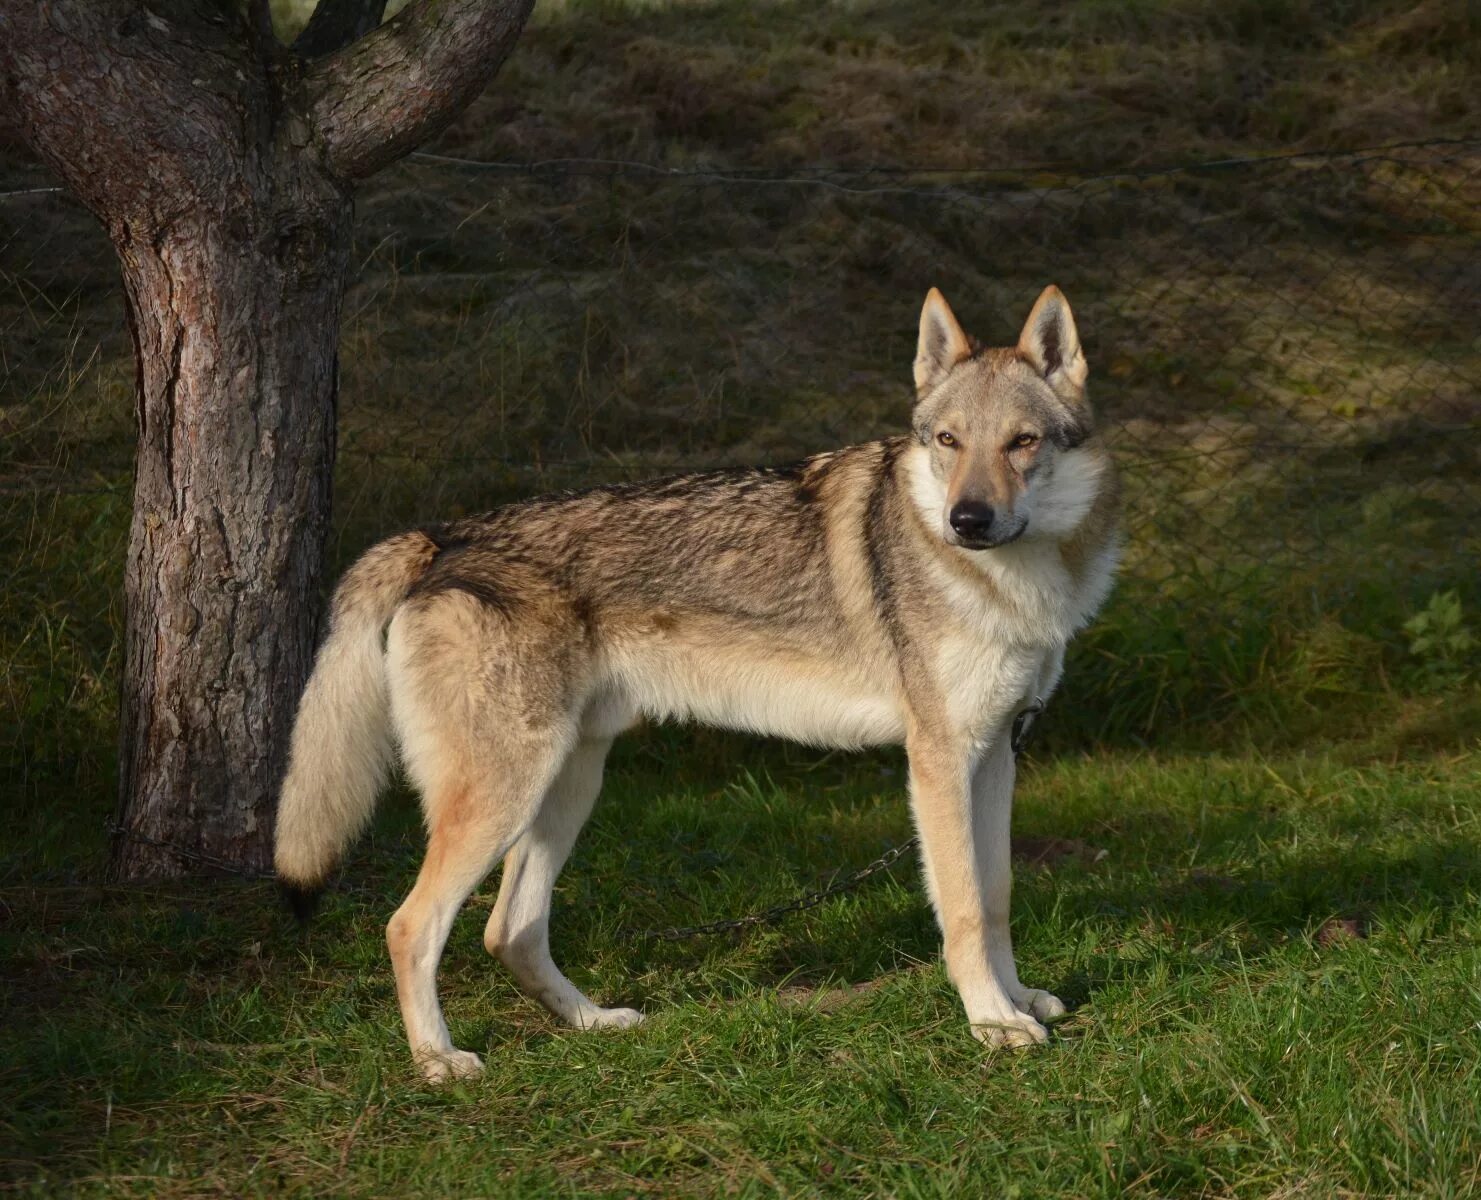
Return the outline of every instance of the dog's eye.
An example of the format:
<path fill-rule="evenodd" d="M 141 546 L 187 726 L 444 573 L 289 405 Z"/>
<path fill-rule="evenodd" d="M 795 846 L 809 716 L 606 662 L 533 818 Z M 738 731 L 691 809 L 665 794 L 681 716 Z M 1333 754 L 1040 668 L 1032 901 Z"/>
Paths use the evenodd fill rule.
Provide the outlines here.
<path fill-rule="evenodd" d="M 1038 436 L 1030 433 L 1021 433 L 1012 440 L 1009 444 L 1009 449 L 1019 449 L 1026 448 L 1033 445 L 1039 440 Z"/>
<path fill-rule="evenodd" d="M 944 447 L 951 448 L 955 448 L 958 444 L 957 440 L 951 432 L 943 431 L 937 434 L 937 442 Z"/>

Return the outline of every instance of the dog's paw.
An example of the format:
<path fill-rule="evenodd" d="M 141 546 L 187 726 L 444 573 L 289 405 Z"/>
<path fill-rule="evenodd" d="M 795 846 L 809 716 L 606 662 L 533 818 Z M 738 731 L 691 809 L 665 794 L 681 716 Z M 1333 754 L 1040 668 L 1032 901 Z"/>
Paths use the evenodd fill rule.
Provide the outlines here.
<path fill-rule="evenodd" d="M 435 1054 L 429 1053 L 419 1057 L 418 1064 L 428 1082 L 438 1083 L 453 1079 L 463 1079 L 477 1077 L 483 1070 L 483 1062 L 476 1053 L 453 1049 Z"/>
<path fill-rule="evenodd" d="M 585 1015 L 583 1028 L 590 1029 L 612 1028 L 621 1029 L 633 1027 L 643 1022 L 645 1016 L 636 1010 L 629 1008 L 598 1008 Z"/>
<path fill-rule="evenodd" d="M 1048 1032 L 1043 1025 L 1020 1012 L 1015 1021 L 1004 1023 L 975 1023 L 971 1026 L 974 1037 L 991 1047 L 1021 1048 L 1046 1043 L 1048 1039 Z"/>
<path fill-rule="evenodd" d="M 1040 989 L 1020 988 L 1012 994 L 1013 1003 L 1020 1012 L 1030 1015 L 1041 1022 L 1049 1022 L 1064 1016 L 1067 1010 L 1063 1002 L 1049 992 Z"/>

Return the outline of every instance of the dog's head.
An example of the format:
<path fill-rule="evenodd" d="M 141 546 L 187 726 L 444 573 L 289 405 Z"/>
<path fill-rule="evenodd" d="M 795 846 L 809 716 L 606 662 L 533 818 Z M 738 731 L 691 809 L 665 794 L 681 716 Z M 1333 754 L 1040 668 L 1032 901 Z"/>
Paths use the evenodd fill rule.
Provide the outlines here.
<path fill-rule="evenodd" d="M 1037 299 L 1014 348 L 984 348 L 964 332 L 939 290 L 931 289 L 922 311 L 914 373 L 917 397 L 912 426 L 928 458 L 933 508 L 939 505 L 942 534 L 947 543 L 971 550 L 988 550 L 1026 538 L 1067 536 L 1083 520 L 1094 500 L 1103 459 L 1083 448 L 1093 429 L 1085 388 L 1087 366 L 1069 304 L 1057 287 L 1049 286 Z"/>

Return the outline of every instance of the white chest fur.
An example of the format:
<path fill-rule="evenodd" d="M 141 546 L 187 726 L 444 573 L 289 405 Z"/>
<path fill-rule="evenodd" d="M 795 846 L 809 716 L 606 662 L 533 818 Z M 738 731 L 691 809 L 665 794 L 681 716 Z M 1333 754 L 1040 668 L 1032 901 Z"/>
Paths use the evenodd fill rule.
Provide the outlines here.
<path fill-rule="evenodd" d="M 1093 616 L 1108 592 L 1117 557 L 1115 545 L 1108 545 L 1078 579 L 1067 569 L 1060 547 L 1058 521 L 1047 522 L 1054 528 L 986 552 L 947 547 L 970 572 L 955 571 L 943 563 L 932 564 L 932 581 L 940 590 L 954 619 L 942 636 L 937 661 L 954 723 L 982 733 L 998 727 L 1020 704 L 1056 682 L 1065 643 Z M 933 475 L 923 451 L 906 460 L 911 494 L 930 530 L 944 525 L 945 485 Z M 1077 505 L 1081 519 L 1089 505 Z"/>

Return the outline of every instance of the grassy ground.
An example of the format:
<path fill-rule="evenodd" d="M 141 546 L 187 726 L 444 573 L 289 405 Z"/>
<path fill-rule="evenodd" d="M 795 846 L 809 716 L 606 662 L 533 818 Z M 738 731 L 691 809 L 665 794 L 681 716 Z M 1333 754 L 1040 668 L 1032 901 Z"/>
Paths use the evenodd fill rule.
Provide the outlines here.
<path fill-rule="evenodd" d="M 499 82 L 434 150 L 469 160 L 634 159 L 702 173 L 678 179 L 502 174 L 421 158 L 385 175 L 361 200 L 361 253 L 346 320 L 336 563 L 383 531 L 546 487 L 709 461 L 774 460 L 900 427 L 919 297 L 940 282 L 975 331 L 1005 340 L 1049 277 L 1075 302 L 1131 496 L 1129 578 L 1105 619 L 1080 643 L 1020 789 L 1021 868 L 1015 926 L 1023 974 L 1074 1008 L 1043 1052 L 986 1054 L 965 1033 L 913 865 L 778 928 L 696 944 L 646 946 L 630 930 L 744 912 L 815 886 L 908 835 L 898 755 L 826 757 L 712 733 L 648 730 L 615 752 L 607 795 L 557 894 L 556 955 L 582 987 L 652 1014 L 640 1031 L 586 1037 L 556 1028 L 483 954 L 478 935 L 495 880 L 455 929 L 442 982 L 456 1041 L 486 1053 L 485 1080 L 432 1091 L 408 1070 L 381 935 L 418 862 L 414 803 L 396 794 L 317 925 L 300 934 L 261 885 L 203 882 L 125 890 L 98 883 L 113 792 L 120 577 L 128 517 L 131 371 L 107 245 L 76 210 L 50 197 L 0 204 L 0 982 L 0 1187 L 20 1192 L 189 1196 L 217 1194 L 1466 1195 L 1479 1191 L 1478 661 L 1463 640 L 1481 602 L 1477 508 L 1481 170 L 1474 150 L 1105 181 L 1099 171 L 1302 148 L 1346 148 L 1481 129 L 1475 14 L 1446 4 L 1157 3 L 545 5 Z M 798 171 L 822 162 L 850 187 L 752 186 L 702 174 L 716 164 Z M 1449 636 L 1416 653 L 1402 625 L 1429 607 Z M 14 155 L 0 162 L 0 191 L 46 182 Z"/>
<path fill-rule="evenodd" d="M 493 885 L 455 928 L 441 983 L 456 1042 L 486 1053 L 486 1078 L 434 1091 L 409 1071 L 381 938 L 383 921 L 415 871 L 411 807 L 400 797 L 315 927 L 296 933 L 265 886 L 5 888 L 8 1028 L 4 1049 L 6 1167 L 28 1190 L 136 1196 L 549 1194 L 828 1195 L 1469 1195 L 1479 1187 L 1481 836 L 1475 806 L 1481 760 L 1463 751 L 1385 765 L 1307 754 L 1100 754 L 1033 764 L 1021 793 L 1019 827 L 1025 836 L 1075 840 L 1047 846 L 1048 867 L 1020 869 L 1015 927 L 1024 977 L 1057 990 L 1074 1008 L 1044 1051 L 986 1053 L 969 1037 L 937 958 L 938 939 L 912 869 L 771 931 L 658 948 L 630 938 L 631 929 L 743 910 L 814 885 L 839 863 L 860 863 L 906 832 L 893 757 L 815 763 L 732 740 L 659 733 L 624 744 L 612 767 L 608 795 L 557 895 L 556 952 L 578 982 L 606 1000 L 640 1004 L 652 1019 L 634 1032 L 582 1035 L 557 1027 L 483 955 L 480 925 Z"/>

